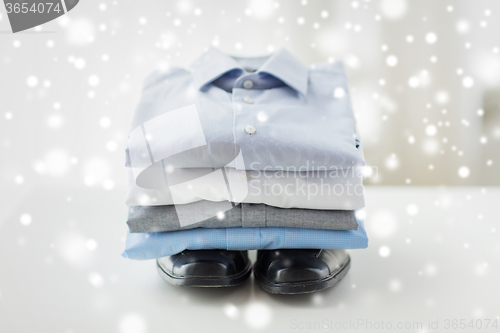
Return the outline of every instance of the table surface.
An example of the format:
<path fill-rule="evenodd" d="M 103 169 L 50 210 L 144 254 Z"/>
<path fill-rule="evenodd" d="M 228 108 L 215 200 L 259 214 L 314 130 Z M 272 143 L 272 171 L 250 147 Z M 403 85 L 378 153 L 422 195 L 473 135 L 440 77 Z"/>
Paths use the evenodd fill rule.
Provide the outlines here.
<path fill-rule="evenodd" d="M 7 195 L 8 189 L 3 190 L 2 200 L 5 204 L 0 213 L 1 272 L 0 277 L 0 332 L 107 332 L 134 333 L 157 332 L 263 331 L 276 332 L 317 331 L 343 328 L 343 331 L 379 331 L 390 328 L 393 332 L 478 331 L 500 331 L 500 221 L 499 216 L 500 188 L 378 187 L 366 187 L 366 226 L 371 241 L 367 250 L 351 250 L 352 266 L 346 277 L 331 289 L 312 294 L 275 296 L 265 293 L 251 279 L 239 287 L 218 289 L 194 289 L 170 286 L 157 275 L 154 261 L 133 261 L 120 257 L 124 244 L 126 209 L 124 203 L 125 191 L 106 191 L 87 188 L 79 189 L 58 188 L 28 189 L 16 196 Z M 250 251 L 251 259 L 255 259 L 256 251 Z"/>

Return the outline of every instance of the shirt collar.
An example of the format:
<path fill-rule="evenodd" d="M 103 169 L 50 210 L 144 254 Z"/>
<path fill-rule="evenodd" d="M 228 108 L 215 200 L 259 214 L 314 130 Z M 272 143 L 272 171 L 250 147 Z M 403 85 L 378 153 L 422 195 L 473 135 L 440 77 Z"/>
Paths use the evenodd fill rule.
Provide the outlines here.
<path fill-rule="evenodd" d="M 308 70 L 303 64 L 284 48 L 282 46 L 278 51 L 271 53 L 266 61 L 259 68 L 256 73 L 260 72 L 269 74 L 277 78 L 282 81 L 287 85 L 305 95 L 307 94 L 308 78 Z M 239 62 L 229 55 L 210 45 L 207 50 L 197 59 L 191 64 L 190 68 L 197 88 L 200 89 L 230 71 L 235 70 L 244 71 L 243 67 Z"/>

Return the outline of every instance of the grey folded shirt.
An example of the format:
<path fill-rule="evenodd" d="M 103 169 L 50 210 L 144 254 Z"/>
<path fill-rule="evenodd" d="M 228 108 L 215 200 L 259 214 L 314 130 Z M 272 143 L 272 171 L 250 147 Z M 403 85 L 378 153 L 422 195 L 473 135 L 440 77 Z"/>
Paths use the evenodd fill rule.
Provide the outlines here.
<path fill-rule="evenodd" d="M 242 203 L 224 212 L 223 217 L 217 216 L 206 219 L 199 218 L 203 212 L 217 203 L 204 200 L 183 205 L 182 209 L 185 213 L 187 207 L 193 218 L 201 221 L 181 227 L 175 205 L 151 206 L 134 206 L 129 208 L 127 223 L 131 233 L 141 233 L 171 231 L 199 228 L 261 227 L 290 227 L 316 229 L 343 230 L 358 230 L 358 225 L 354 210 L 319 210 L 311 209 L 279 208 L 262 204 L 256 204 Z"/>

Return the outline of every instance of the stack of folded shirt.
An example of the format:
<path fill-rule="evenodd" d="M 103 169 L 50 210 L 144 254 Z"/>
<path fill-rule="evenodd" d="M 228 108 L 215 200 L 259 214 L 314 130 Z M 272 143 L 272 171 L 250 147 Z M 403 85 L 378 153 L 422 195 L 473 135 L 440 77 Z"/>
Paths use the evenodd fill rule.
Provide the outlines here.
<path fill-rule="evenodd" d="M 267 57 L 239 57 L 228 55 L 210 46 L 192 65 L 190 69 L 172 68 L 154 73 L 146 79 L 140 101 L 133 118 L 126 156 L 130 184 L 126 203 L 129 209 L 127 222 L 129 229 L 123 256 L 133 259 L 152 259 L 174 254 L 186 250 L 216 249 L 239 250 L 305 248 L 324 249 L 350 249 L 367 247 L 368 240 L 360 214 L 356 214 L 364 205 L 361 167 L 365 166 L 362 148 L 351 108 L 346 79 L 342 62 L 320 63 L 307 68 L 283 48 Z"/>

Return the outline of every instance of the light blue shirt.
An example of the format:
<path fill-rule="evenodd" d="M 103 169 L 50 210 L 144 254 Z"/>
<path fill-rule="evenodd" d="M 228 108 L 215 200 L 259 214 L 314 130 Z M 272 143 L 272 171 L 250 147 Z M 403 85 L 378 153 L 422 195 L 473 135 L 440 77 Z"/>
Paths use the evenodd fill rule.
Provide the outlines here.
<path fill-rule="evenodd" d="M 147 233 L 127 233 L 125 249 L 121 256 L 129 259 L 142 260 L 153 259 L 175 254 L 187 249 L 191 250 L 212 249 L 241 250 L 280 249 L 358 249 L 368 247 L 368 238 L 364 226 L 363 220 L 358 219 L 359 226 L 357 230 L 327 230 L 296 228 L 276 228 L 272 227 L 258 228 L 220 228 L 216 229 L 202 228 L 169 232 Z"/>
<path fill-rule="evenodd" d="M 351 106 L 346 76 L 342 62 L 323 62 L 307 68 L 283 47 L 269 56 L 257 57 L 237 57 L 226 54 L 211 46 L 191 65 L 190 70 L 174 67 L 151 74 L 145 81 L 141 99 L 134 115 L 127 157 L 128 165 L 135 167 L 146 167 L 178 152 L 215 143 L 229 143 L 241 151 L 242 159 L 236 159 L 231 166 L 239 170 L 265 170 L 288 171 L 335 170 L 364 165 L 364 159 Z M 181 167 L 210 167 L 215 158 L 208 159 L 205 166 L 199 157 L 179 163 Z"/>

